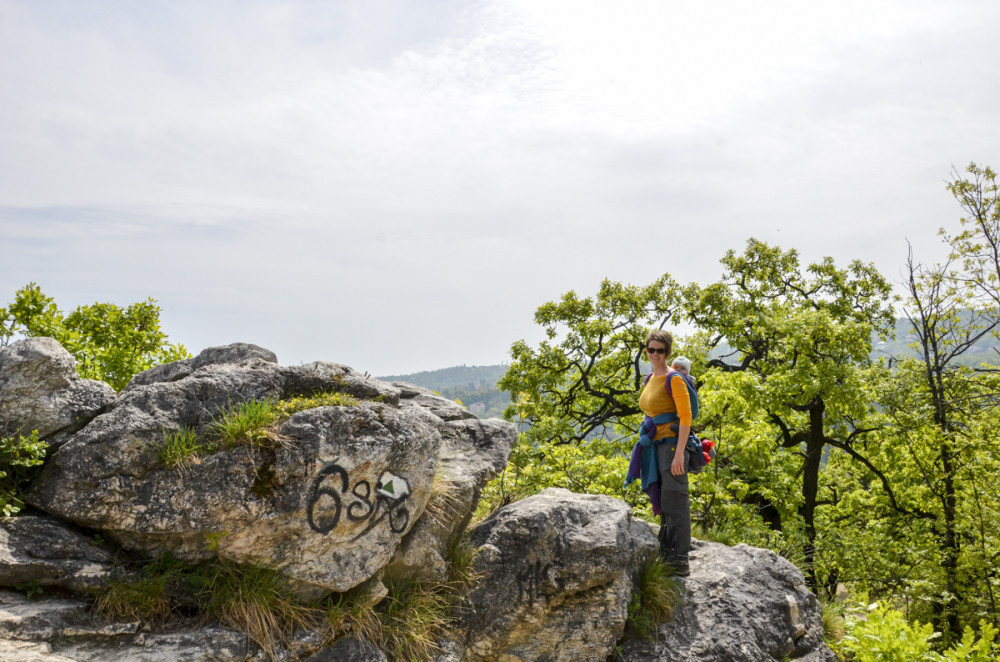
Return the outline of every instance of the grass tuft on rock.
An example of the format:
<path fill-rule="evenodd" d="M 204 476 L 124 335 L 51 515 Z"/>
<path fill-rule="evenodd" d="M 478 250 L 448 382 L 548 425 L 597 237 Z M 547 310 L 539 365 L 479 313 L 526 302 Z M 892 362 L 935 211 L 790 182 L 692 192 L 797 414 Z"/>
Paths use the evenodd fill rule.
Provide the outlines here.
<path fill-rule="evenodd" d="M 209 426 L 210 433 L 223 447 L 249 446 L 270 446 L 274 436 L 270 429 L 279 419 L 277 400 L 270 398 L 263 398 L 232 404 L 222 410 Z"/>
<path fill-rule="evenodd" d="M 197 463 L 201 455 L 212 450 L 211 444 L 202 438 L 193 427 L 184 426 L 175 431 L 163 430 L 163 441 L 156 447 L 157 458 L 162 465 L 167 468 L 183 468 Z"/>
<path fill-rule="evenodd" d="M 330 645 L 339 637 L 349 633 L 374 643 L 396 660 L 431 660 L 439 650 L 439 641 L 454 620 L 466 589 L 476 576 L 472 569 L 474 550 L 458 536 L 449 549 L 452 570 L 446 582 L 421 582 L 410 579 L 388 583 L 384 589 L 377 578 L 352 590 L 311 601 L 300 599 L 287 579 L 273 570 L 219 561 L 192 567 L 168 555 L 116 572 L 111 581 L 95 595 L 93 610 L 107 619 L 135 621 L 153 629 L 184 622 L 220 622 L 246 635 L 271 659 L 281 658 L 281 650 L 289 647 L 296 632 L 306 631 L 316 634 L 321 645 Z"/>
<path fill-rule="evenodd" d="M 659 624 L 668 621 L 673 617 L 676 607 L 681 604 L 683 592 L 679 581 L 670 576 L 667 565 L 659 556 L 655 556 L 640 567 L 636 577 L 635 588 L 632 600 L 628 608 L 628 626 L 647 639 L 652 639 Z"/>

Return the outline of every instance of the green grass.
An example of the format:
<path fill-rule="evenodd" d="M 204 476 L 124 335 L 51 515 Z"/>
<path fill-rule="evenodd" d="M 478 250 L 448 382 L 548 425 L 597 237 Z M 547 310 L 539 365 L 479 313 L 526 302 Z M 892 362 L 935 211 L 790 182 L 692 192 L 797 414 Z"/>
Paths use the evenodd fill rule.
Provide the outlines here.
<path fill-rule="evenodd" d="M 822 618 L 824 637 L 825 642 L 832 647 L 838 645 L 845 635 L 845 619 L 846 605 L 842 602 L 838 600 L 821 601 L 822 613 Z"/>
<path fill-rule="evenodd" d="M 387 652 L 393 660 L 431 660 L 439 650 L 437 642 L 452 622 L 465 590 L 477 575 L 472 569 L 475 552 L 463 538 L 457 536 L 449 550 L 451 569 L 448 582 L 420 582 L 410 579 L 387 583 L 388 594 L 383 598 L 371 591 L 373 582 L 317 601 L 300 600 L 286 578 L 273 570 L 218 561 L 191 567 L 167 555 L 125 571 L 117 570 L 109 583 L 95 595 L 94 610 L 104 618 L 134 621 L 153 629 L 185 622 L 220 622 L 239 631 L 256 643 L 271 660 L 280 657 L 279 648 L 287 648 L 296 632 L 305 631 L 316 634 L 323 646 L 348 633 L 367 639 Z"/>
<path fill-rule="evenodd" d="M 296 630 L 320 630 L 324 615 L 312 605 L 302 603 L 289 594 L 286 579 L 273 570 L 250 566 L 237 566 L 233 564 L 218 564 L 205 582 L 200 593 L 200 607 L 203 613 L 213 620 L 224 623 L 248 636 L 256 643 L 273 659 L 279 643 L 287 646 Z"/>
<path fill-rule="evenodd" d="M 272 398 L 258 399 L 227 405 L 209 426 L 210 436 L 216 439 L 223 447 L 232 447 L 248 445 L 255 446 L 270 446 L 275 439 L 275 435 L 270 428 L 278 422 L 279 418 L 277 401 Z"/>
<path fill-rule="evenodd" d="M 358 400 L 352 396 L 338 392 L 324 392 L 308 396 L 299 396 L 277 402 L 277 412 L 281 418 L 286 418 L 297 412 L 323 406 L 354 406 L 358 405 Z"/>
<path fill-rule="evenodd" d="M 197 463 L 200 457 L 220 449 L 247 445 L 267 447 L 273 447 L 285 441 L 277 431 L 278 425 L 296 412 L 323 406 L 357 406 L 358 400 L 352 396 L 337 392 L 325 392 L 307 396 L 299 396 L 280 401 L 272 398 L 253 400 L 228 405 L 219 412 L 209 424 L 207 435 L 199 435 L 195 429 L 186 426 L 174 431 L 163 430 L 163 439 L 155 448 L 156 458 L 165 468 L 183 468 Z"/>
<path fill-rule="evenodd" d="M 671 619 L 677 606 L 682 602 L 682 589 L 680 583 L 670 575 L 666 564 L 659 556 L 655 556 L 640 567 L 636 579 L 633 597 L 628 609 L 628 626 L 644 637 L 651 640 L 655 635 L 658 625 Z"/>
<path fill-rule="evenodd" d="M 380 623 L 376 643 L 392 660 L 422 661 L 431 660 L 440 650 L 437 642 L 450 623 L 454 604 L 451 591 L 437 586 L 409 579 L 388 583 L 389 594 L 375 607 Z"/>
<path fill-rule="evenodd" d="M 162 443 L 157 447 L 157 458 L 164 467 L 171 468 L 183 468 L 197 462 L 202 454 L 212 450 L 212 446 L 198 434 L 194 428 L 185 426 L 175 431 L 164 430 Z"/>
<path fill-rule="evenodd" d="M 120 568 L 116 569 L 107 585 L 97 593 L 93 607 L 97 613 L 111 620 L 137 621 L 157 626 L 171 621 L 182 604 L 177 598 L 178 584 L 182 582 L 186 566 L 172 557 L 165 555 L 133 572 L 125 572 Z"/>

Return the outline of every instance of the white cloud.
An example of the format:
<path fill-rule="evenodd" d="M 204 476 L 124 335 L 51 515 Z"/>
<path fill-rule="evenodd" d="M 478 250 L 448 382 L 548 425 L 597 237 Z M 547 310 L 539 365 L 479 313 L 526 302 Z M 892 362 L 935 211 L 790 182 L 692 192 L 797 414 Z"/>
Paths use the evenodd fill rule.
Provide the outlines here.
<path fill-rule="evenodd" d="M 337 360 L 382 374 L 502 360 L 512 339 L 533 335 L 532 310 L 568 289 L 592 292 L 603 277 L 644 284 L 668 269 L 679 281 L 713 279 L 722 253 L 753 236 L 801 250 L 805 258 L 872 259 L 892 277 L 905 256 L 904 235 L 926 256 L 939 254 L 936 227 L 956 221 L 957 210 L 942 187 L 952 164 L 993 161 L 999 145 L 991 114 L 998 101 L 991 70 L 1000 49 L 992 37 L 1000 9 L 988 2 L 738 3 L 500 1 L 476 3 L 330 2 L 0 2 L 0 230 L 7 249 L 0 271 L 0 292 L 37 280 L 65 306 L 107 299 L 159 298 L 172 335 L 193 348 L 245 339 L 269 346 L 284 361 Z"/>

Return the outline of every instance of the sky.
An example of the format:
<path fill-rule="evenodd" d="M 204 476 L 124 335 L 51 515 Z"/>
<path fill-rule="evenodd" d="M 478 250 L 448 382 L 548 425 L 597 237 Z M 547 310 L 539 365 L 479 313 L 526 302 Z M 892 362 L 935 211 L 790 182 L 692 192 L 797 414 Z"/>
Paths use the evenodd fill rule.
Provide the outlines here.
<path fill-rule="evenodd" d="M 1000 167 L 999 3 L 994 0 L 805 1 L 545 0 L 0 0 L 0 306 L 33 281 L 64 310 L 99 301 L 125 305 L 151 297 L 160 305 L 163 330 L 194 353 L 212 346 L 249 341 L 274 351 L 284 366 L 324 359 L 379 375 L 506 362 L 514 340 L 540 341 L 534 310 L 570 290 L 593 295 L 604 278 L 644 286 L 666 272 L 679 282 L 713 283 L 726 250 L 741 251 L 749 237 L 798 251 L 804 263 L 831 255 L 841 266 L 861 258 L 898 282 L 911 243 L 917 261 L 935 262 L 945 255 L 937 230 L 957 228 L 961 212 L 944 185 L 971 162 Z"/>

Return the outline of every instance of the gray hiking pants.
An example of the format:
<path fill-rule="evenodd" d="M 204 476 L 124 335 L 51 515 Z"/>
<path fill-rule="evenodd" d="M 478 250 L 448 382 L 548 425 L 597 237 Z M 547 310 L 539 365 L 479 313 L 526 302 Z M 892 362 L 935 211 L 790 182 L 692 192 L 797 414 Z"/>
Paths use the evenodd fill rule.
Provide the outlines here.
<path fill-rule="evenodd" d="M 659 465 L 661 490 L 660 494 L 661 526 L 658 535 L 660 546 L 660 554 L 669 564 L 687 564 L 691 541 L 691 523 L 687 473 L 675 477 L 670 470 L 676 448 L 676 438 L 655 445 Z"/>

